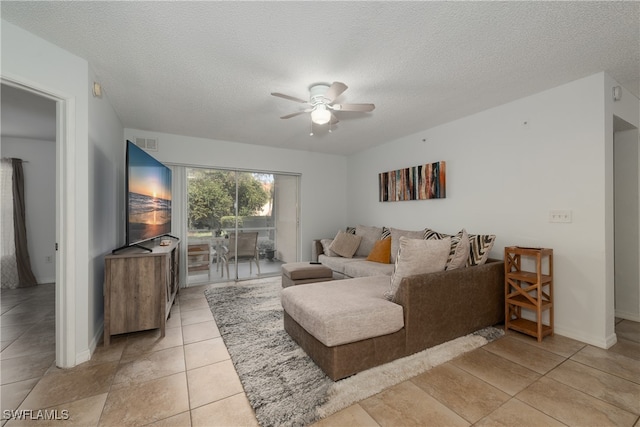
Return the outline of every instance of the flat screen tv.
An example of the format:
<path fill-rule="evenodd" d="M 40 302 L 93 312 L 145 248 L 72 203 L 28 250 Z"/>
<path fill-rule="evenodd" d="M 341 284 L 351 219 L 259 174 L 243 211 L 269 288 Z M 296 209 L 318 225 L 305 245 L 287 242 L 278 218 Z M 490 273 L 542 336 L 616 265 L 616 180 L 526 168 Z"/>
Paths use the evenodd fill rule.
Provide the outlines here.
<path fill-rule="evenodd" d="M 126 190 L 127 194 L 126 201 L 126 235 L 127 245 L 134 245 L 161 236 L 169 234 L 171 230 L 171 183 L 172 177 L 170 169 L 155 159 L 146 152 L 130 141 L 127 141 L 126 156 Z"/>

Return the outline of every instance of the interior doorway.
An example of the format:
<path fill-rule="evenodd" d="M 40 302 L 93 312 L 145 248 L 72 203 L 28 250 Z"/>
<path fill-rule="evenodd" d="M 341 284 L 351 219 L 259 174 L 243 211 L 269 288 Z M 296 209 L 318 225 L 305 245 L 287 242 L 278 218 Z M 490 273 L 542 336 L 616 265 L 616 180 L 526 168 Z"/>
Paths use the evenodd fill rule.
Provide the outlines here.
<path fill-rule="evenodd" d="M 69 162 L 69 153 L 73 151 L 75 142 L 74 133 L 67 130 L 75 128 L 75 105 L 73 99 L 32 81 L 26 82 L 19 79 L 2 76 L 0 80 L 4 86 L 20 89 L 28 93 L 53 101 L 55 105 L 55 230 L 54 257 L 53 261 L 55 273 L 55 365 L 61 368 L 71 367 L 76 365 L 75 336 L 76 325 L 75 318 L 75 298 L 73 277 L 69 282 L 67 272 L 72 269 L 73 261 L 66 253 L 68 237 L 65 233 L 68 224 L 73 224 L 72 218 L 68 218 L 67 213 L 72 211 L 73 206 L 71 200 L 67 195 L 71 193 L 74 185 L 65 177 L 64 170 L 72 175 L 74 166 Z"/>
<path fill-rule="evenodd" d="M 58 141 L 63 131 L 60 124 L 65 108 L 59 104 L 65 102 L 39 90 L 2 78 L 2 124 L 2 157 L 22 159 L 24 176 L 24 197 L 27 244 L 31 269 L 36 279 L 37 286 L 12 290 L 2 289 L 8 298 L 3 303 L 3 315 L 28 309 L 34 313 L 28 322 L 37 322 L 32 328 L 24 331 L 18 329 L 14 330 L 14 341 L 8 347 L 3 346 L 3 357 L 11 357 L 11 345 L 20 346 L 22 340 L 27 341 L 33 338 L 29 334 L 38 329 L 38 345 L 32 351 L 52 352 L 57 366 L 66 367 L 70 358 L 65 343 L 67 334 L 58 318 L 62 308 L 58 297 L 62 292 L 59 285 L 60 274 L 57 247 L 60 217 L 59 182 L 59 160 L 61 153 Z M 11 307 L 12 302 L 17 305 Z"/>
<path fill-rule="evenodd" d="M 299 175 L 276 173 L 265 171 L 249 171 L 185 167 L 186 178 L 187 206 L 186 220 L 187 224 L 187 285 L 242 280 L 279 275 L 282 263 L 297 261 L 299 257 L 298 226 Z"/>
<path fill-rule="evenodd" d="M 640 322 L 640 164 L 640 149 L 638 129 L 620 118 L 614 116 L 614 136 L 613 140 L 614 162 L 614 278 L 615 314 L 617 318 Z"/>

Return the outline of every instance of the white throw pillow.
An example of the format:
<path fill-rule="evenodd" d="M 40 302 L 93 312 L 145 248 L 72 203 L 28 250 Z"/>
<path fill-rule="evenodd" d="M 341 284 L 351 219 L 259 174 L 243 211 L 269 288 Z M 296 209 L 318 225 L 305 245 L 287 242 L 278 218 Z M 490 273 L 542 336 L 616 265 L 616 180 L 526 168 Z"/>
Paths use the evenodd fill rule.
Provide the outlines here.
<path fill-rule="evenodd" d="M 400 237 L 400 247 L 396 259 L 395 268 L 390 281 L 390 289 L 385 293 L 385 297 L 391 301 L 395 301 L 395 297 L 403 277 L 420 274 L 436 272 L 444 270 L 448 259 L 451 247 L 451 237 L 439 240 L 410 239 L 403 236 Z"/>

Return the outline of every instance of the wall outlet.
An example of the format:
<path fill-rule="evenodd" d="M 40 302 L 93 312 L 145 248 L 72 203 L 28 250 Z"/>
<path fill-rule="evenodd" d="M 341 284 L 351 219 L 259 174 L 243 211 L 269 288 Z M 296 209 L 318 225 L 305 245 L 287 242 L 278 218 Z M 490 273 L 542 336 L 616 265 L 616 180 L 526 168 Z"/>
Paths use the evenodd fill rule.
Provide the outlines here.
<path fill-rule="evenodd" d="M 45 263 L 47 263 L 48 264 L 53 262 L 53 257 L 51 256 L 46 256 L 45 259 Z"/>
<path fill-rule="evenodd" d="M 572 210 L 551 210 L 549 213 L 549 222 L 556 223 L 572 223 Z"/>

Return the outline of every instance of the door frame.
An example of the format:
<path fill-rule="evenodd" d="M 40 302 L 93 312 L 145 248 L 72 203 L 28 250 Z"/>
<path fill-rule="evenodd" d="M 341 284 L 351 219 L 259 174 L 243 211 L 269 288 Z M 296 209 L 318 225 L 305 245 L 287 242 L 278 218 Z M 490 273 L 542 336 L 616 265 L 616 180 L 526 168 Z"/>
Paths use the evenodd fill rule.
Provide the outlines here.
<path fill-rule="evenodd" d="M 52 100 L 56 102 L 56 173 L 55 235 L 56 239 L 55 255 L 55 310 L 56 366 L 63 368 L 75 366 L 76 359 L 75 352 L 76 308 L 75 291 L 75 278 L 73 274 L 73 245 L 68 244 L 73 240 L 74 228 L 66 225 L 74 223 L 73 198 L 68 196 L 73 194 L 73 180 L 67 178 L 75 175 L 75 167 L 72 161 L 76 139 L 75 130 L 75 98 L 35 83 L 23 81 L 17 78 L 1 75 L 0 83 Z"/>

